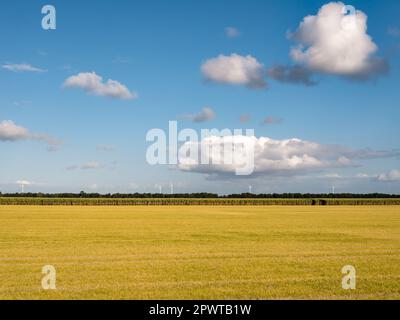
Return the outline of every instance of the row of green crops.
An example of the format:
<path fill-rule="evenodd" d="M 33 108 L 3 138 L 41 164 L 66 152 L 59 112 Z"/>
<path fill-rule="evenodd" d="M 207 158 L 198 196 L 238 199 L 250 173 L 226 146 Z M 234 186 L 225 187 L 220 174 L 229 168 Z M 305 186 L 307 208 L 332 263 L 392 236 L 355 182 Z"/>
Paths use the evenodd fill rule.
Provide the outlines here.
<path fill-rule="evenodd" d="M 45 205 L 88 206 L 112 206 L 135 205 L 222 205 L 250 205 L 254 206 L 259 205 L 400 205 L 400 199 L 391 198 L 387 199 L 223 199 L 219 198 L 211 199 L 149 199 L 123 199 L 101 198 L 73 198 L 69 199 L 65 198 L 0 198 L 0 205 Z"/>

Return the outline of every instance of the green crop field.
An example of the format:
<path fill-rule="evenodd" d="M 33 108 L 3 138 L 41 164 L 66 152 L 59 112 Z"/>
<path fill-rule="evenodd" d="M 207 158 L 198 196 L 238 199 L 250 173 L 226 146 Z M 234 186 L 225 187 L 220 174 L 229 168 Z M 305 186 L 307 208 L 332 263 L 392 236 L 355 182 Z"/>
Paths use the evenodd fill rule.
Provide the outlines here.
<path fill-rule="evenodd" d="M 314 198 L 289 199 L 287 198 L 211 198 L 68 198 L 12 197 L 0 197 L 0 205 L 35 205 L 90 206 L 116 206 L 139 205 L 164 205 L 169 206 L 176 205 L 180 206 L 185 205 L 191 206 L 195 205 L 218 206 L 224 206 L 228 205 L 235 206 L 255 206 L 278 205 L 370 205 L 400 205 L 400 198 Z"/>
<path fill-rule="evenodd" d="M 0 299 L 235 299 L 400 299 L 400 206 L 159 206 L 0 206 Z M 57 272 L 56 290 L 43 290 L 41 284 L 43 265 L 53 265 Z M 349 264 L 357 268 L 356 290 L 343 290 L 341 268 Z"/>

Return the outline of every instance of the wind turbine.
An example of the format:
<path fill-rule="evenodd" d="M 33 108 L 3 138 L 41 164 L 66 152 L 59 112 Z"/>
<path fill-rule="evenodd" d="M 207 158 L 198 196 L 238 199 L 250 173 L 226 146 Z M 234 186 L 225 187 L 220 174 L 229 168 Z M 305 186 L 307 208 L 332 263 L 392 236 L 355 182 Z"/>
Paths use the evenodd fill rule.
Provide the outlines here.
<path fill-rule="evenodd" d="M 249 192 L 251 195 L 252 191 L 252 185 L 249 185 Z"/>
<path fill-rule="evenodd" d="M 173 183 L 170 183 L 170 191 L 171 195 L 174 194 L 174 188 Z"/>
<path fill-rule="evenodd" d="M 156 184 L 155 187 L 159 189 L 159 194 L 162 194 L 162 185 L 160 184 Z"/>
<path fill-rule="evenodd" d="M 20 180 L 15 183 L 18 184 L 21 188 L 21 193 L 24 193 L 24 189 L 25 185 L 29 185 L 32 184 L 28 181 L 24 180 Z"/>
<path fill-rule="evenodd" d="M 335 194 L 335 187 L 332 183 L 331 189 L 332 187 L 332 194 Z"/>

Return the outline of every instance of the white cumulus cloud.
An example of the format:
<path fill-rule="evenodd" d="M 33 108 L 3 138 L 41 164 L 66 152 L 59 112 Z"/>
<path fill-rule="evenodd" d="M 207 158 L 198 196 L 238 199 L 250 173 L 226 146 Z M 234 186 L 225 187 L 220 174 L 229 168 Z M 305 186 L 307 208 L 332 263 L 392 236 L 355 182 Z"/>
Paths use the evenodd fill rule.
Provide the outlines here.
<path fill-rule="evenodd" d="M 229 56 L 222 55 L 222 54 L 217 57 L 207 60 L 201 67 L 202 74 L 207 80 L 220 83 L 224 83 L 234 85 L 242 85 L 251 88 L 266 88 L 267 84 L 265 80 L 266 72 L 264 65 L 260 63 L 253 57 L 251 55 L 243 56 L 234 53 Z"/>
<path fill-rule="evenodd" d="M 300 24 L 296 32 L 290 35 L 290 38 L 300 43 L 291 49 L 291 56 L 295 62 L 305 65 L 311 70 L 317 72 L 342 76 L 357 79 L 365 79 L 375 75 L 387 72 L 388 68 L 386 61 L 374 55 L 379 49 L 367 32 L 367 16 L 364 12 L 357 10 L 350 6 L 346 6 L 340 2 L 331 2 L 321 7 L 317 14 L 306 16 Z"/>
<path fill-rule="evenodd" d="M 4 120 L 0 122 L 0 141 L 6 141 L 13 142 L 27 140 L 33 140 L 45 142 L 48 146 L 48 151 L 53 151 L 57 150 L 62 143 L 61 141 L 57 139 L 46 134 L 38 133 L 32 133 L 27 129 L 21 126 L 17 125 L 11 120 Z"/>
<path fill-rule="evenodd" d="M 379 175 L 378 175 L 377 179 L 380 181 L 389 182 L 400 181 L 400 170 L 398 170 L 394 169 L 387 173 L 383 173 Z"/>
<path fill-rule="evenodd" d="M 72 88 L 74 87 L 83 89 L 86 92 L 98 96 L 105 96 L 117 99 L 121 99 L 126 100 L 138 98 L 136 92 L 131 92 L 126 86 L 115 80 L 110 79 L 103 83 L 103 78 L 94 72 L 85 72 L 74 75 L 66 79 L 64 83 L 64 87 L 68 88 Z"/>
<path fill-rule="evenodd" d="M 9 120 L 3 120 L 0 124 L 0 140 L 3 141 L 11 141 L 24 140 L 29 139 L 30 135 L 29 131 L 25 128 L 21 126 L 16 125 L 13 121 Z"/>
<path fill-rule="evenodd" d="M 311 141 L 302 140 L 295 138 L 291 139 L 277 140 L 266 137 L 261 137 L 236 135 L 234 136 L 214 136 L 208 137 L 199 142 L 188 142 L 184 143 L 180 150 L 178 168 L 183 171 L 197 172 L 212 175 L 219 175 L 234 174 L 238 167 L 243 165 L 243 161 L 241 162 L 235 160 L 225 164 L 224 159 L 228 159 L 233 156 L 233 159 L 246 159 L 246 150 L 253 150 L 254 168 L 253 173 L 256 175 L 295 175 L 305 172 L 311 172 L 326 169 L 355 167 L 360 165 L 356 160 L 392 157 L 399 156 L 400 151 L 372 151 L 368 149 L 353 149 L 337 145 L 326 145 Z M 252 148 L 240 148 L 233 152 L 228 150 L 230 156 L 226 157 L 226 151 L 225 146 L 229 146 L 237 144 L 252 145 Z M 192 154 L 188 154 L 187 150 L 197 150 L 198 158 Z M 201 160 L 203 157 L 207 160 L 205 163 Z"/>

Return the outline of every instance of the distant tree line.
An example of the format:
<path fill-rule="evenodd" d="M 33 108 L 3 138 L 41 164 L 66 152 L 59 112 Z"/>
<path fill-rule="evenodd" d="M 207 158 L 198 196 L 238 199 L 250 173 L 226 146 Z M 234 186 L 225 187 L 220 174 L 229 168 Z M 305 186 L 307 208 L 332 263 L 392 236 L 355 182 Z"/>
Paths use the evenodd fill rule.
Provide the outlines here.
<path fill-rule="evenodd" d="M 213 193 L 183 193 L 171 194 L 149 193 L 110 193 L 106 194 L 94 193 L 87 193 L 83 191 L 79 193 L 3 193 L 0 192 L 0 197 L 12 197 L 16 198 L 20 197 L 37 198 L 84 198 L 88 199 L 93 198 L 124 199 L 146 198 L 171 199 L 175 198 L 192 199 L 200 198 L 205 199 L 221 198 L 252 199 L 301 199 L 324 198 L 362 199 L 369 198 L 369 199 L 386 198 L 400 198 L 400 195 L 396 194 L 371 193 L 367 194 L 345 193 L 314 194 L 312 193 L 285 193 L 257 194 L 247 193 L 224 195 L 220 195 Z"/>
<path fill-rule="evenodd" d="M 300 193 L 288 193 L 258 194 L 243 193 L 241 194 L 235 194 L 220 196 L 222 198 L 254 198 L 275 199 L 273 198 L 280 199 L 300 199 L 323 198 L 328 198 L 335 199 L 333 198 L 355 199 L 372 198 L 370 199 L 379 198 L 399 198 L 400 195 L 396 194 L 368 193 L 370 194 L 345 193 Z"/>

